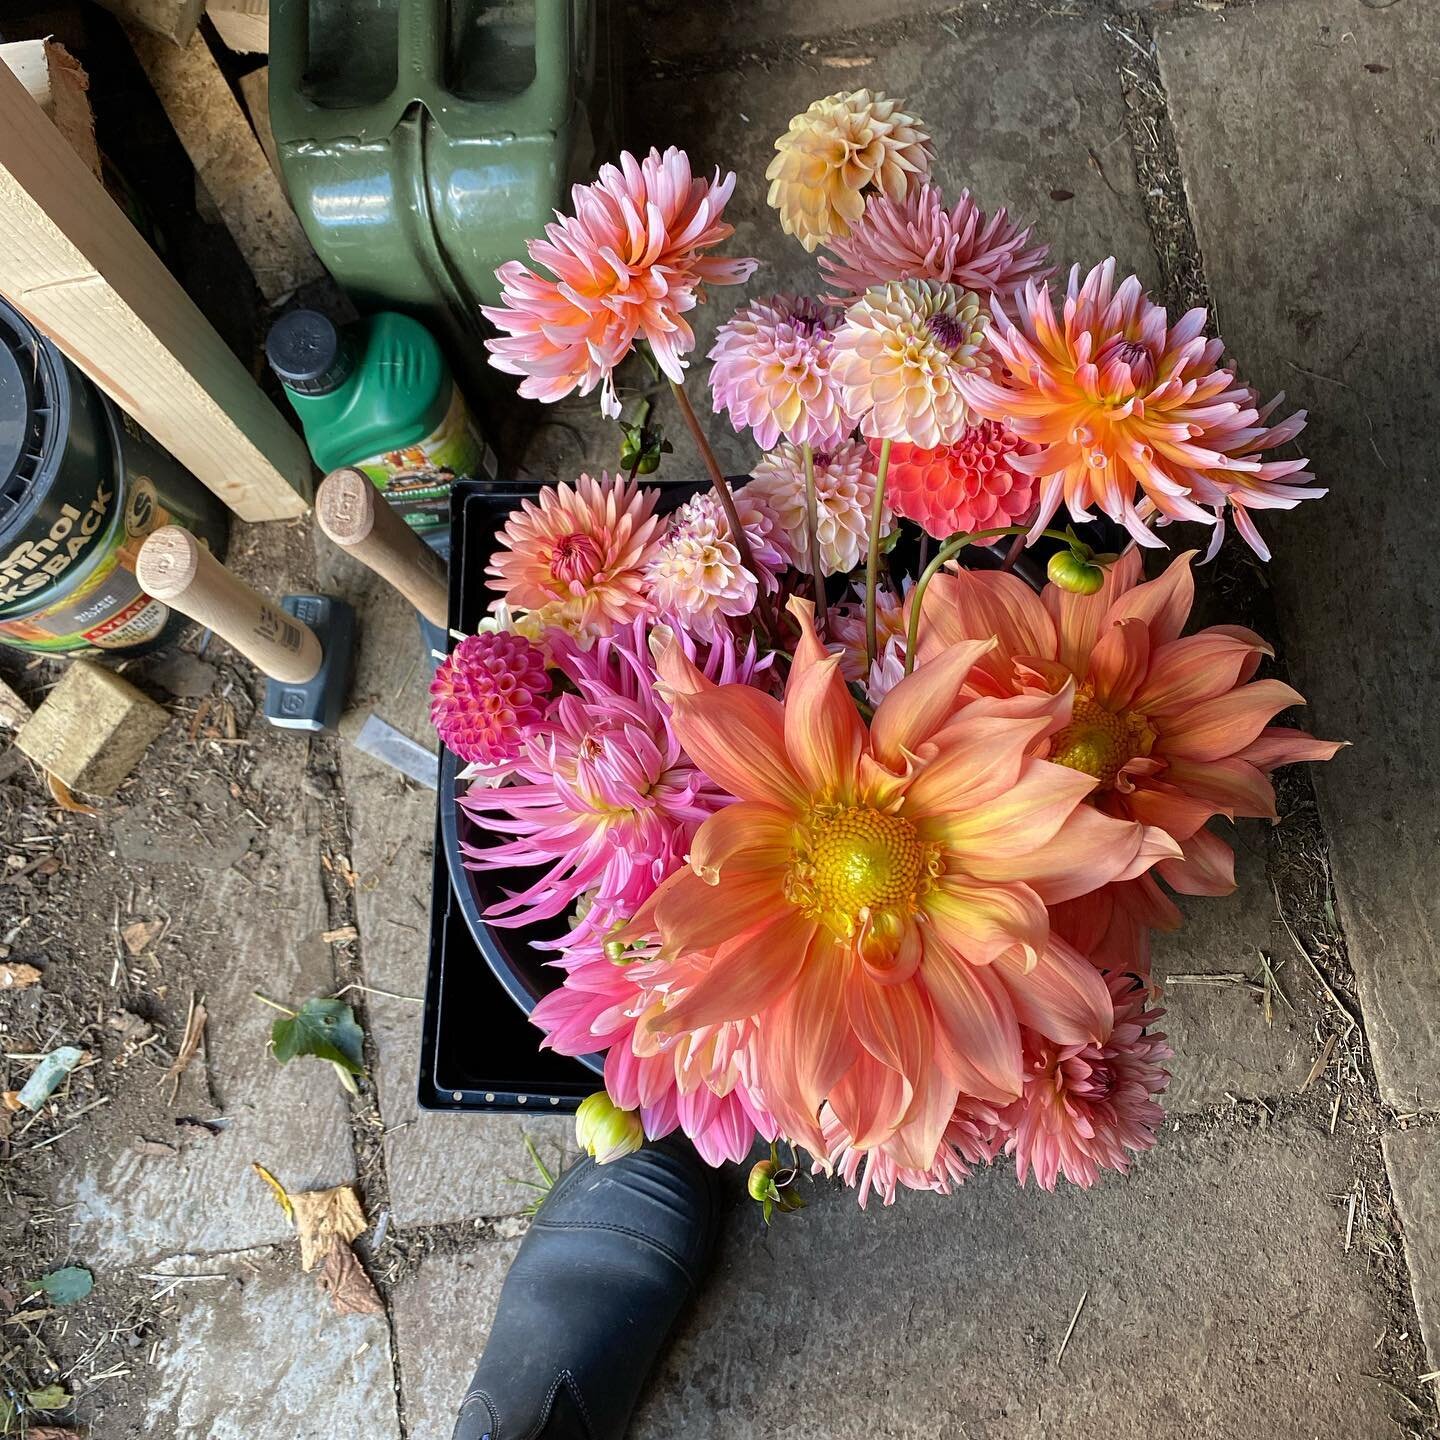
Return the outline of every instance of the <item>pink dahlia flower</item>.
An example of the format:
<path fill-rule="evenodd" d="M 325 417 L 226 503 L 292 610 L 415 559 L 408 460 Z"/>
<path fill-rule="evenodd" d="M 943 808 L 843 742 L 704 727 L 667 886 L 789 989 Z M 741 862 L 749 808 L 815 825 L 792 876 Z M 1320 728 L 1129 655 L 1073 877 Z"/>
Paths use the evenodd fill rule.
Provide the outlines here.
<path fill-rule="evenodd" d="M 1078 265 L 1070 273 L 1062 316 L 1056 315 L 1048 286 L 1028 282 L 1016 299 L 1018 319 L 1012 322 L 997 302 L 988 342 L 1001 363 L 986 374 L 974 369 L 959 378 L 967 403 L 979 416 L 1000 421 L 1037 448 L 1012 457 L 1011 465 L 1040 480 L 1034 535 L 1048 525 L 1063 501 L 1076 521 L 1088 520 L 1093 506 L 1123 525 L 1142 546 L 1163 546 L 1146 521 L 1154 514 L 1164 521 L 1190 520 L 1212 525 L 1229 492 L 1216 477 L 1233 477 L 1237 493 L 1244 493 L 1243 477 L 1257 477 L 1261 499 L 1284 499 L 1284 474 L 1268 468 L 1252 451 L 1264 429 L 1252 392 L 1221 365 L 1222 341 L 1204 337 L 1206 311 L 1194 308 L 1171 326 L 1164 308 L 1151 301 L 1134 275 L 1115 285 L 1115 260 L 1109 259 L 1081 279 Z"/>
<path fill-rule="evenodd" d="M 496 631 L 470 636 L 461 641 L 439 667 L 431 684 L 431 719 L 443 743 L 464 762 L 489 765 L 516 755 L 526 734 L 544 719 L 550 681 L 541 649 L 520 635 Z"/>
<path fill-rule="evenodd" d="M 734 234 L 721 217 L 736 180 L 732 173 L 708 181 L 692 176 L 688 155 L 672 146 L 661 155 L 653 149 L 643 161 L 622 152 L 619 165 L 602 165 L 597 182 L 572 188 L 573 216 L 560 216 L 527 246 L 530 260 L 548 275 L 515 260 L 499 267 L 503 302 L 482 312 L 504 335 L 486 342 L 494 368 L 523 377 L 520 394 L 551 403 L 578 389 L 583 396 L 600 386 L 602 412 L 618 419 L 620 409 L 612 374 L 639 338 L 648 342 L 664 374 L 682 384 L 686 355 L 695 341 L 684 315 L 705 299 L 705 285 L 743 284 L 757 266 L 753 259 L 728 260 L 705 254 Z"/>
<path fill-rule="evenodd" d="M 762 450 L 771 450 L 781 436 L 795 444 L 827 449 L 841 441 L 854 427 L 841 405 L 838 391 L 829 374 L 832 335 L 842 320 L 842 309 L 808 297 L 778 295 L 749 302 L 720 327 L 708 357 L 714 362 L 710 376 L 714 413 L 726 411 L 737 430 L 749 427 Z"/>
<path fill-rule="evenodd" d="M 542 488 L 535 500 L 523 499 L 497 538 L 500 543 L 487 568 L 490 588 L 501 594 L 493 609 L 503 604 L 515 610 L 534 612 L 546 623 L 587 642 L 650 611 L 644 592 L 644 569 L 656 552 L 660 519 L 653 515 L 658 492 L 604 472 L 596 479 L 582 473 L 574 483 Z"/>
<path fill-rule="evenodd" d="M 965 189 L 955 205 L 947 210 L 939 188 L 926 183 L 898 198 L 876 193 L 868 198 L 863 216 L 847 235 L 832 234 L 823 242 L 835 257 L 821 255 L 819 262 L 839 300 L 847 305 L 871 288 L 894 280 L 921 279 L 953 284 L 986 296 L 1007 296 L 1028 280 L 1041 280 L 1051 272 L 1043 268 L 1050 247 L 1030 244 L 1031 231 L 1010 220 L 1004 207 L 988 218 Z"/>
<path fill-rule="evenodd" d="M 932 536 L 942 539 L 961 532 L 1000 528 L 1021 522 L 1034 505 L 1035 480 L 1014 464 L 1015 457 L 1035 449 L 995 421 L 983 421 L 964 430 L 953 444 L 926 451 L 905 443 L 893 446 L 887 476 L 886 499 L 897 514 L 913 520 Z M 994 539 L 976 543 L 993 545 Z"/>
<path fill-rule="evenodd" d="M 828 1157 L 815 1163 L 812 1170 L 837 1172 L 849 1187 L 857 1190 L 857 1201 L 863 1210 L 871 1193 L 879 1195 L 884 1205 L 893 1204 L 898 1188 L 947 1194 L 966 1179 L 972 1166 L 990 1163 L 1000 1153 L 1005 1141 L 998 1110 L 984 1102 L 962 1095 L 946 1128 L 933 1163 L 924 1170 L 905 1163 L 893 1153 L 893 1145 L 887 1144 L 866 1150 L 855 1147 L 850 1134 L 828 1105 L 822 1108 L 820 1119 Z"/>
<path fill-rule="evenodd" d="M 669 706 L 658 696 L 645 622 L 636 622 L 584 651 L 573 643 L 557 644 L 556 666 L 576 688 L 555 701 L 546 720 L 527 734 L 517 756 L 489 769 L 486 778 L 505 782 L 495 787 L 473 785 L 458 803 L 480 830 L 510 837 L 489 845 L 461 844 L 468 867 L 483 871 L 546 866 L 534 883 L 489 907 L 487 921 L 512 928 L 559 915 L 590 893 L 590 903 L 572 938 L 577 945 L 628 917 L 683 860 L 697 827 L 730 799 L 685 754 L 673 728 Z M 720 683 L 748 685 L 759 670 L 752 647 L 741 653 L 723 631 L 706 655 L 703 670 Z"/>
<path fill-rule="evenodd" d="M 1103 1168 L 1125 1173 L 1131 1164 L 1131 1154 L 1151 1149 L 1165 1114 L 1155 1097 L 1165 1089 L 1170 1077 L 1163 1063 L 1173 1055 L 1162 1034 L 1148 1029 L 1164 1012 L 1149 1007 L 1149 987 L 1132 975 L 1111 973 L 1103 977 L 1112 999 L 1115 1021 L 1108 1039 L 1099 1043 L 1060 1045 L 1031 1030 L 1026 1030 L 1023 1096 L 1005 1109 L 1000 1122 L 1010 1132 L 1004 1149 L 1015 1157 L 1018 1180 L 1023 1186 L 1031 1174 L 1042 1188 L 1053 1191 L 1059 1175 L 1086 1189 L 1095 1184 Z"/>
<path fill-rule="evenodd" d="M 813 454 L 819 557 L 825 574 L 845 574 L 857 568 L 866 554 L 875 480 L 875 463 L 865 443 L 848 439 Z M 739 493 L 762 508 L 774 520 L 776 540 L 789 564 L 806 574 L 810 573 L 809 528 L 804 455 L 794 444 L 782 443 L 755 466 L 751 479 Z M 881 523 L 886 531 L 890 528 L 891 518 L 887 507 Z"/>
<path fill-rule="evenodd" d="M 772 536 L 773 520 L 754 500 L 737 494 L 736 504 L 755 569 L 744 566 L 724 510 L 715 492 L 708 490 L 676 509 L 663 539 L 658 543 L 645 571 L 648 601 L 656 614 L 673 619 L 696 639 L 711 641 L 727 619 L 750 616 L 762 589 L 766 594 L 778 588 L 776 573 L 787 561 Z"/>

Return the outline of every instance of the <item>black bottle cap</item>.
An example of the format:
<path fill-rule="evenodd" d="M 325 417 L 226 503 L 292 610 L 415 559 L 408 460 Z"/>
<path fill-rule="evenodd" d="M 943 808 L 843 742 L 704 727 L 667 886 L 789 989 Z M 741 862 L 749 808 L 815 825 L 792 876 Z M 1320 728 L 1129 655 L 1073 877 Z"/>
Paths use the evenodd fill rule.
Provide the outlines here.
<path fill-rule="evenodd" d="M 315 311 L 298 308 L 282 316 L 270 329 L 266 342 L 266 353 L 269 364 L 287 389 L 302 395 L 322 395 L 338 390 L 353 370 L 353 357 L 346 339 L 329 318 Z"/>

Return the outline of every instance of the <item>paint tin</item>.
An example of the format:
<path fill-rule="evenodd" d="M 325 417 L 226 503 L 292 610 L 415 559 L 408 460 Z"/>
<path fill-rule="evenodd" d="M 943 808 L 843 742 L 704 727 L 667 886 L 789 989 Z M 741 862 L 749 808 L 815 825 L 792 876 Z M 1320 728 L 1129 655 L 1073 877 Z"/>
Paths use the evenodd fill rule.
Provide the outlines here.
<path fill-rule="evenodd" d="M 19 314 L 0 299 L 0 642 L 38 653 L 138 652 L 172 641 L 187 621 L 141 589 L 135 575 L 135 559 L 146 535 L 161 525 L 176 524 L 190 530 L 217 555 L 223 554 L 229 524 L 226 508 L 127 416 L 122 413 Z"/>

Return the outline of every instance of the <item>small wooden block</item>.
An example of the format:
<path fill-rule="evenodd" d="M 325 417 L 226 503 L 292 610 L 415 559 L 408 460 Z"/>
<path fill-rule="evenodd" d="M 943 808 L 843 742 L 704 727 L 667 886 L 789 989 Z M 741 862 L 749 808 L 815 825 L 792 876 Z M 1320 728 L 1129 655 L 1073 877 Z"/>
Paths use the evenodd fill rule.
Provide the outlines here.
<path fill-rule="evenodd" d="M 111 796 L 134 768 L 149 745 L 168 724 L 169 714 L 112 670 L 80 658 L 73 662 L 38 710 L 21 728 L 14 743 L 21 751 L 71 789 L 95 796 Z"/>
<path fill-rule="evenodd" d="M 204 0 L 100 0 L 101 4 L 124 19 L 134 23 L 179 45 L 187 44 L 197 29 L 204 6 Z"/>
<path fill-rule="evenodd" d="M 4 681 L 0 679 L 0 728 L 17 730 L 31 718 L 32 711 L 27 703 Z"/>
<path fill-rule="evenodd" d="M 95 139 L 93 117 L 87 95 L 89 81 L 82 67 L 59 42 L 52 39 L 13 42 L 0 46 L 0 59 L 16 76 L 95 176 L 100 178 L 101 166 Z"/>
<path fill-rule="evenodd" d="M 207 13 L 224 43 L 232 50 L 247 53 L 269 53 L 269 0 L 207 0 Z"/>

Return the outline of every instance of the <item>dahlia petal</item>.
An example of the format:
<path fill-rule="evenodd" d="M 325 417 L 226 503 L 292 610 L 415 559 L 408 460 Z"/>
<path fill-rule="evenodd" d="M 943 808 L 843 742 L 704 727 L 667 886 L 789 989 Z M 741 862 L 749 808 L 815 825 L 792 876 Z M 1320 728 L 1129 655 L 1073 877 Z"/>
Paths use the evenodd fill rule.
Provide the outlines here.
<path fill-rule="evenodd" d="M 975 883 L 958 876 L 941 877 L 924 902 L 928 920 L 948 948 L 975 964 L 989 964 L 1007 952 L 1018 950 L 1030 961 L 1043 949 L 1049 933 L 1047 910 L 1034 890 L 1023 884 Z"/>
<path fill-rule="evenodd" d="M 1031 969 L 1008 957 L 1000 957 L 994 970 L 1009 991 L 1019 1023 L 1062 1045 L 1100 1043 L 1110 1035 L 1114 1017 L 1110 993 L 1096 966 L 1059 937 L 1052 937 L 1049 945 L 1040 955 Z"/>
<path fill-rule="evenodd" d="M 1250 632 L 1222 630 L 1218 627 L 1167 642 L 1154 650 L 1145 679 L 1133 699 L 1133 706 L 1147 715 L 1165 715 L 1222 694 L 1250 676 L 1246 672 L 1262 656 L 1273 656 L 1273 649 Z"/>
<path fill-rule="evenodd" d="M 672 723 L 686 751 L 714 782 L 741 799 L 799 806 L 805 802 L 805 791 L 785 749 L 784 711 L 779 701 L 748 685 L 724 685 L 691 696 L 677 695 Z"/>
<path fill-rule="evenodd" d="M 1105 708 L 1116 712 L 1130 709 L 1137 688 L 1145 678 L 1150 658 L 1150 637 L 1145 625 L 1137 619 L 1128 619 L 1112 625 L 1102 633 L 1091 653 L 1089 675 L 1096 701 Z"/>
<path fill-rule="evenodd" d="M 690 863 L 695 873 L 711 883 L 723 873 L 783 866 L 791 850 L 795 818 L 791 813 L 772 806 L 750 801 L 742 801 L 722 809 L 705 821 L 697 832 L 691 846 Z"/>
<path fill-rule="evenodd" d="M 906 751 L 913 751 L 955 714 L 961 685 L 975 662 L 995 648 L 994 639 L 962 640 L 918 666 L 886 695 L 875 711 L 870 728 L 872 754 L 893 769 L 901 767 Z"/>
<path fill-rule="evenodd" d="M 1280 680 L 1268 679 L 1244 685 L 1215 698 L 1196 704 L 1181 714 L 1167 717 L 1160 726 L 1164 753 L 1182 758 L 1204 761 L 1220 759 L 1243 751 L 1255 741 L 1275 714 L 1291 706 L 1304 704 L 1304 697 Z"/>
<path fill-rule="evenodd" d="M 1174 775 L 1172 768 L 1164 772 L 1166 784 L 1148 784 L 1137 787 L 1125 800 L 1125 807 L 1130 817 L 1161 830 L 1181 844 L 1210 820 L 1220 807 L 1204 799 L 1187 793 Z"/>
<path fill-rule="evenodd" d="M 1156 867 L 1156 872 L 1169 886 L 1180 894 L 1213 896 L 1231 894 L 1236 888 L 1233 850 L 1209 830 L 1202 829 L 1184 841 L 1182 858 L 1161 861 Z"/>
<path fill-rule="evenodd" d="M 944 1040 L 940 1057 L 966 1094 L 1002 1103 L 1022 1092 L 1022 1057 L 1019 1028 L 1012 1001 L 1004 985 L 990 976 L 990 967 L 975 967 L 937 939 L 928 943 L 919 974 L 934 1013 L 939 1037 Z"/>
<path fill-rule="evenodd" d="M 1236 757 L 1253 765 L 1267 775 L 1280 765 L 1304 761 L 1329 761 L 1339 749 L 1346 748 L 1350 742 L 1331 742 L 1318 739 L 1294 728 L 1268 725 L 1253 742 L 1238 753 Z"/>
<path fill-rule="evenodd" d="M 1191 563 L 1196 552 L 1190 551 L 1178 556 L 1157 579 L 1136 585 L 1117 599 L 1106 617 L 1108 624 L 1131 618 L 1142 619 L 1149 628 L 1152 648 L 1175 640 L 1180 636 L 1192 608 L 1194 599 L 1194 584 Z"/>
<path fill-rule="evenodd" d="M 936 576 L 926 591 L 923 620 L 951 644 L 973 637 L 992 635 L 996 638 L 998 656 L 1008 659 L 1023 657 L 1054 659 L 1058 651 L 1055 624 L 1035 591 L 1013 575 L 995 571 L 973 571 L 962 569 L 951 575 Z"/>
<path fill-rule="evenodd" d="M 1222 812 L 1232 819 L 1241 817 L 1277 820 L 1274 789 L 1265 774 L 1249 761 L 1238 757 L 1227 757 L 1216 761 L 1202 762 L 1170 758 L 1165 773 L 1168 784 L 1188 794 L 1215 811 Z"/>
<path fill-rule="evenodd" d="M 1052 728 L 1048 713 L 1032 719 L 980 713 L 977 702 L 964 708 L 943 731 L 945 744 L 939 757 L 923 766 L 905 791 L 905 815 L 921 823 L 931 819 L 948 832 L 959 823 L 972 832 L 980 822 L 976 816 L 986 816 L 993 825 L 1006 813 L 1000 798 L 1016 787 L 1027 764 L 1027 751 Z M 1095 785 L 1091 778 L 1070 770 L 1068 779 L 1054 782 L 1066 793 L 1075 792 L 1071 807 Z M 1020 799 L 1022 809 L 1033 797 L 1035 780 Z M 997 806 L 993 813 L 985 807 Z"/>
<path fill-rule="evenodd" d="M 848 1070 L 828 1092 L 827 1100 L 831 1109 L 853 1138 L 852 1143 L 856 1148 L 865 1149 L 883 1144 L 895 1133 L 913 1101 L 914 1088 L 905 1077 L 863 1049 L 855 1058 Z"/>
<path fill-rule="evenodd" d="M 793 911 L 783 897 L 777 872 L 772 870 L 744 871 L 728 869 L 710 885 L 692 870 L 680 870 L 657 901 L 653 917 L 667 953 L 680 954 L 707 950 L 768 925 Z M 724 1019 L 741 1018 L 737 1015 L 718 1017 Z"/>
<path fill-rule="evenodd" d="M 973 809 L 933 821 L 960 862 L 976 878 L 1012 880 L 1029 879 L 1029 867 L 1025 859 L 1050 843 L 1096 784 L 1094 777 L 1040 760 L 1026 759 L 1015 782 L 1002 793 Z"/>
<path fill-rule="evenodd" d="M 1069 900 L 1117 880 L 1134 878 L 1161 859 L 1178 856 L 1181 847 L 1160 830 L 1101 814 L 1090 806 L 1081 806 L 1070 815 L 1049 843 L 1025 856 L 1020 866 L 992 867 L 1021 870 L 1021 877 L 1048 905 Z M 991 867 L 981 861 L 971 861 L 971 870 L 983 878 Z"/>
<path fill-rule="evenodd" d="M 1047 584 L 1041 598 L 1053 621 L 1059 640 L 1058 659 L 1075 674 L 1083 675 L 1087 672 L 1091 653 L 1113 607 L 1138 581 L 1142 573 L 1140 552 L 1131 546 L 1112 564 L 1106 567 L 1102 588 L 1093 595 L 1085 596 Z"/>
<path fill-rule="evenodd" d="M 839 656 L 827 655 L 803 667 L 797 662 L 788 681 L 784 709 L 784 736 L 787 753 L 803 784 L 813 792 L 837 798 L 853 791 L 856 764 L 865 738 L 859 714 L 840 674 Z"/>

